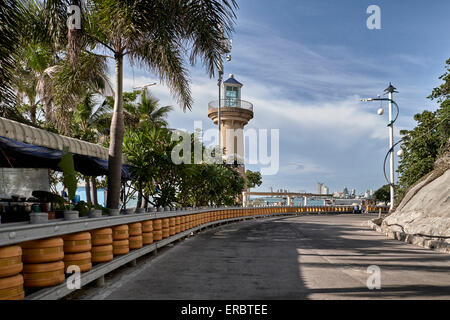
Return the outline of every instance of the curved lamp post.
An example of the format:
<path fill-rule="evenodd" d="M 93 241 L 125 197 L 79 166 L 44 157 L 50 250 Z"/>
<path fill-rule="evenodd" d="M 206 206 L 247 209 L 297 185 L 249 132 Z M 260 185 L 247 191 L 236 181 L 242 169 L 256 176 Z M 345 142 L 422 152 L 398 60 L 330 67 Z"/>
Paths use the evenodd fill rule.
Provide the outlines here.
<path fill-rule="evenodd" d="M 228 62 L 232 60 L 230 53 L 232 49 L 232 40 L 228 39 L 223 36 L 222 41 L 222 49 L 221 53 L 220 58 L 217 62 L 218 72 L 218 81 L 219 95 L 218 100 L 219 98 L 218 113 L 218 120 L 219 140 L 219 144 L 220 154 L 224 153 L 223 152 L 221 145 L 221 118 L 220 113 L 222 96 L 221 90 L 223 78 L 224 71 L 223 68 L 223 62 L 222 55 L 225 55 L 225 58 Z M 223 30 L 222 33 L 223 35 Z"/>
<path fill-rule="evenodd" d="M 399 108 L 397 104 L 393 99 L 393 93 L 397 92 L 395 87 L 390 83 L 388 88 L 386 88 L 384 92 L 388 94 L 388 98 L 374 98 L 362 99 L 361 101 L 389 101 L 389 122 L 387 126 L 389 127 L 389 150 L 385 158 L 383 168 L 385 177 L 388 182 L 390 186 L 390 210 L 392 210 L 394 206 L 394 147 L 404 139 L 394 144 L 394 136 L 393 125 L 397 119 L 399 115 Z M 388 180 L 385 171 L 386 160 L 390 154 L 390 176 Z M 397 112 L 395 118 L 393 118 L 392 109 L 393 104 L 396 108 Z M 383 115 L 384 111 L 381 107 L 378 111 L 378 115 Z"/>

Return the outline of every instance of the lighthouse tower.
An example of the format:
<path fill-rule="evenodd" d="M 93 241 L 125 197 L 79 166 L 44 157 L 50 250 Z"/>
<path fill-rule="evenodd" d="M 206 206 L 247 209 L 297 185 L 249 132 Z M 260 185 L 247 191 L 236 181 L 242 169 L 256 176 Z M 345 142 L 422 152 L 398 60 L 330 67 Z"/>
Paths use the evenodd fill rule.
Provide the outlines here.
<path fill-rule="evenodd" d="M 252 103 L 245 101 L 241 99 L 241 89 L 244 85 L 236 80 L 231 73 L 229 78 L 221 84 L 220 117 L 219 114 L 219 101 L 210 101 L 208 108 L 208 117 L 212 120 L 215 125 L 219 124 L 219 118 L 220 118 L 221 150 L 226 159 L 227 163 L 233 163 L 237 165 L 239 172 L 245 176 L 244 157 L 244 138 L 243 129 L 253 117 L 253 107 Z"/>

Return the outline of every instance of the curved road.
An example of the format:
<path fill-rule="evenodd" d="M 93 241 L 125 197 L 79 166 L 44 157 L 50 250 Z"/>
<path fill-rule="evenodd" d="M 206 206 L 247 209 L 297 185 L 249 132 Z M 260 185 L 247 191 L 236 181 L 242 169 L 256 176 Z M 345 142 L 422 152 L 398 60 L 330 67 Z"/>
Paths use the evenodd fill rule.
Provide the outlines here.
<path fill-rule="evenodd" d="M 316 215 L 248 221 L 225 225 L 202 232 L 158 253 L 155 257 L 142 259 L 135 268 L 127 268 L 108 279 L 106 287 L 86 289 L 78 298 L 87 299 L 203 299 L 207 300 L 234 299 L 444 299 L 450 299 L 450 256 L 390 239 L 366 227 L 365 222 L 375 216 L 359 215 L 320 216 Z M 366 284 L 369 275 L 367 268 L 372 265 L 379 266 L 381 273 L 381 289 L 369 290 Z"/>

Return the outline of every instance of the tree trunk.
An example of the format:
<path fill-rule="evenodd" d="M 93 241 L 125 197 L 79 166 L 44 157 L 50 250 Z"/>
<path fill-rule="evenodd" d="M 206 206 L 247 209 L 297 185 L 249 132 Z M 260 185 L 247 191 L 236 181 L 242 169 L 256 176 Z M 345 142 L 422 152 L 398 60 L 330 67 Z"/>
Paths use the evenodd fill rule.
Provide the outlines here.
<path fill-rule="evenodd" d="M 123 111 L 122 107 L 123 103 L 123 55 L 115 54 L 115 95 L 114 110 L 111 124 L 110 133 L 109 159 L 108 164 L 108 179 L 107 202 L 107 207 L 111 209 L 118 209 L 120 200 L 121 180 L 122 156 L 122 147 L 124 131 L 124 126 Z"/>
<path fill-rule="evenodd" d="M 149 201 L 148 202 L 149 197 L 149 193 L 147 192 L 145 195 L 143 205 L 142 207 L 145 209 L 149 208 L 148 207 Z"/>
<path fill-rule="evenodd" d="M 137 184 L 139 185 L 138 190 L 138 197 L 137 201 L 136 208 L 141 208 L 142 206 L 142 199 L 143 201 L 142 192 L 142 187 L 141 183 Z"/>
<path fill-rule="evenodd" d="M 85 181 L 85 185 L 86 199 L 87 204 L 90 205 L 92 204 L 91 200 L 90 185 L 90 178 L 86 176 L 84 177 Z"/>
<path fill-rule="evenodd" d="M 92 197 L 93 205 L 96 206 L 98 205 L 97 188 L 97 184 L 96 177 L 91 177 L 92 191 Z"/>

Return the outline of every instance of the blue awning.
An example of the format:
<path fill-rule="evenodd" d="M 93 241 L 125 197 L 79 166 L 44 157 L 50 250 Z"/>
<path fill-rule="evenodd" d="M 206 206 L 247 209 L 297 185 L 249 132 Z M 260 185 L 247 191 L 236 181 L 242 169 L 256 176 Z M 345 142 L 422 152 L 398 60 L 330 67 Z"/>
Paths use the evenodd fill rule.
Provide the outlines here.
<path fill-rule="evenodd" d="M 48 168 L 57 171 L 61 171 L 57 165 L 61 159 L 62 151 L 25 143 L 4 137 L 0 137 L 0 167 L 33 168 Z M 75 171 L 87 176 L 100 176 L 107 175 L 108 171 L 108 161 L 85 155 L 73 154 Z M 131 167 L 128 165 L 122 165 L 122 180 L 129 180 L 132 178 Z"/>

